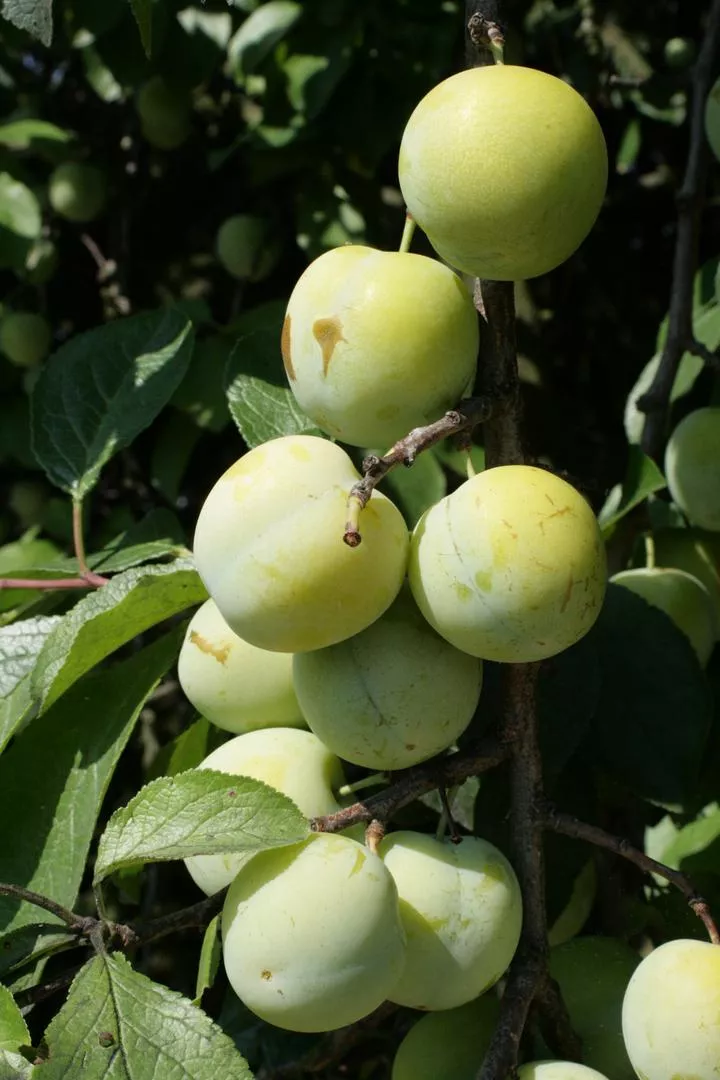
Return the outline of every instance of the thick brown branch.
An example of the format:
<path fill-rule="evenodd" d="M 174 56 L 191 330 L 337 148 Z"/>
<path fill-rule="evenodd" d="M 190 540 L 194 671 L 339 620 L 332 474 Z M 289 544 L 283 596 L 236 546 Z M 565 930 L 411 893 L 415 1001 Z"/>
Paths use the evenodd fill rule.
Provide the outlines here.
<path fill-rule="evenodd" d="M 15 884 L 0 883 L 0 894 L 35 906 L 57 916 L 73 932 L 84 934 L 88 933 L 95 924 L 97 920 L 77 915 L 65 907 L 50 898 Z"/>
<path fill-rule="evenodd" d="M 510 968 L 501 1004 L 501 1015 L 491 1043 L 478 1076 L 478 1080 L 506 1080 L 515 1074 L 519 1055 L 520 1043 L 532 1003 L 543 976 L 544 964 L 543 958 L 521 945 Z"/>

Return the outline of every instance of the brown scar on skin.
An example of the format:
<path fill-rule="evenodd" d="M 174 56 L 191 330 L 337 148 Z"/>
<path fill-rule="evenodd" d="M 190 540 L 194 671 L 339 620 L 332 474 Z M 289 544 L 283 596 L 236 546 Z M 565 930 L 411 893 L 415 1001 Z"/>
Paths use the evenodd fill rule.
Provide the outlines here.
<path fill-rule="evenodd" d="M 342 333 L 342 324 L 337 316 L 318 318 L 313 324 L 312 331 L 321 348 L 323 365 L 323 373 L 326 377 L 336 345 L 341 341 L 346 341 Z"/>
<path fill-rule="evenodd" d="M 570 601 L 575 582 L 574 581 L 572 575 L 569 575 L 566 589 L 560 609 L 561 613 L 565 611 Z"/>
<path fill-rule="evenodd" d="M 214 657 L 220 664 L 225 664 L 228 658 L 231 647 L 229 644 L 222 647 L 215 647 L 198 633 L 195 631 L 190 631 L 190 642 L 195 645 L 203 652 Z"/>
<path fill-rule="evenodd" d="M 289 379 L 295 382 L 296 376 L 291 357 L 290 338 L 291 320 L 289 315 L 286 315 L 283 324 L 281 335 L 281 351 L 284 367 Z"/>

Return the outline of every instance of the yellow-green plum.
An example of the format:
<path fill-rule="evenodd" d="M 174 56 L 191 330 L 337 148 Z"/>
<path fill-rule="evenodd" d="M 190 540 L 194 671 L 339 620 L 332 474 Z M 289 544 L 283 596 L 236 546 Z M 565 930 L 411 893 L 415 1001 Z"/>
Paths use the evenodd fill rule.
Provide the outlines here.
<path fill-rule="evenodd" d="M 260 281 L 267 277 L 275 267 L 280 257 L 280 248 L 276 237 L 272 235 L 268 221 L 260 217 L 244 214 L 239 214 L 226 219 L 219 228 L 216 241 L 216 251 L 219 260 L 228 273 L 239 280 Z"/>
<path fill-rule="evenodd" d="M 213 600 L 233 632 L 258 647 L 275 651 L 298 652 L 329 646 L 365 629 L 388 608 L 401 588 L 406 568 L 409 536 L 401 514 L 390 500 L 375 491 L 360 516 L 362 543 L 353 549 L 344 542 L 348 495 L 359 476 L 346 452 L 327 440 L 312 436 L 287 436 L 259 445 L 230 467 L 213 487 L 199 514 L 194 541 L 196 566 Z"/>
<path fill-rule="evenodd" d="M 324 253 L 305 270 L 290 296 L 282 337 L 282 352 L 290 386 L 300 406 L 322 430 L 350 445 L 384 447 L 393 443 L 415 427 L 434 421 L 458 402 L 474 374 L 478 349 L 478 320 L 469 291 L 458 275 L 437 261 L 417 254 L 379 251 L 365 246 L 347 245 Z"/>
<path fill-rule="evenodd" d="M 518 1071 L 518 1080 L 618 1080 L 614 1076 L 610 1078 L 590 1067 L 574 1062 L 548 1060 L 544 1061 L 528 1063 L 520 1067 Z"/>
<path fill-rule="evenodd" d="M 397 1004 L 430 1011 L 450 1009 L 474 999 L 495 984 L 506 971 L 517 948 L 522 922 L 522 899 L 519 884 L 510 863 L 495 846 L 477 837 L 463 837 L 457 844 L 411 831 L 399 831 L 384 838 L 377 850 L 398 886 L 401 916 L 407 936 L 407 961 L 401 978 L 388 997 Z"/>
<path fill-rule="evenodd" d="M 404 588 L 388 611 L 363 632 L 329 648 L 296 655 L 293 662 L 294 683 L 300 706 L 311 729 L 339 758 L 376 770 L 403 769 L 424 760 L 451 746 L 469 724 L 478 702 L 482 680 L 482 662 L 458 650 L 437 635 L 420 613 L 408 589 Z"/>
<path fill-rule="evenodd" d="M 57 166 L 49 178 L 48 193 L 49 201 L 55 212 L 69 221 L 77 223 L 86 223 L 98 217 L 105 207 L 107 196 L 107 183 L 105 174 L 98 168 L 90 164 L 79 162 L 67 162 Z"/>
<path fill-rule="evenodd" d="M 624 1045 L 622 1031 L 622 1003 L 627 986 L 640 961 L 638 954 L 622 941 L 605 937 L 586 936 L 576 938 L 550 950 L 550 972 L 559 984 L 574 1029 L 582 1041 L 584 1062 L 615 1080 L 636 1080 Z"/>
<path fill-rule="evenodd" d="M 711 531 L 720 531 L 720 407 L 707 407 L 696 410 L 685 417 L 673 431 L 667 444 L 664 462 L 668 488 L 675 503 L 693 524 Z"/>
<path fill-rule="evenodd" d="M 311 817 L 334 813 L 341 808 L 333 793 L 345 783 L 341 762 L 311 733 L 293 728 L 268 728 L 236 736 L 213 751 L 198 767 L 260 780 L 291 798 L 306 816 Z M 253 854 L 237 853 L 202 855 L 188 857 L 184 863 L 195 882 L 208 896 L 227 886 Z"/>
<path fill-rule="evenodd" d="M 706 665 L 713 650 L 717 635 L 716 616 L 711 597 L 704 585 L 692 575 L 676 568 L 653 567 L 649 568 L 637 568 L 619 572 L 609 580 L 614 583 L 622 586 L 644 598 L 647 602 L 665 612 L 689 640 L 702 666 Z"/>
<path fill-rule="evenodd" d="M 159 149 L 166 150 L 176 149 L 186 141 L 191 131 L 191 106 L 189 96 L 184 92 L 172 87 L 161 76 L 157 75 L 151 78 L 139 89 L 136 100 L 136 107 L 141 123 L 141 130 L 146 141 Z"/>
<path fill-rule="evenodd" d="M 637 1075 L 645 1080 L 717 1080 L 720 1067 L 720 947 L 707 942 L 678 939 L 659 946 L 642 961 L 630 981 L 624 998 L 622 1015 L 623 1031 L 627 1052 Z"/>
<path fill-rule="evenodd" d="M 591 858 L 584 865 L 575 879 L 568 902 L 548 931 L 548 941 L 551 947 L 560 945 L 572 939 L 580 932 L 590 916 L 597 893 L 597 873 L 594 862 Z"/>
<path fill-rule="evenodd" d="M 520 280 L 546 273 L 567 259 L 585 239 L 600 211 L 607 183 L 607 151 L 600 125 L 584 99 L 570 85 L 546 73 L 521 66 L 493 65 L 457 73 L 436 86 L 418 104 L 408 122 L 402 138 L 399 161 L 400 186 L 408 209 L 441 257 L 460 270 L 479 277 L 500 280 Z"/>
<path fill-rule="evenodd" d="M 16 367 L 33 368 L 44 359 L 50 350 L 52 339 L 52 331 L 49 323 L 41 314 L 17 311 L 6 314 L 0 323 L 0 350 Z"/>
<path fill-rule="evenodd" d="M 531 662 L 555 655 L 578 641 L 592 626 L 600 611 L 606 587 L 606 562 L 602 538 L 595 515 L 581 494 L 565 481 L 550 472 L 530 466 L 507 465 L 481 472 L 424 513 L 412 535 L 409 571 L 410 585 L 419 608 L 437 632 L 458 648 L 483 659 L 505 662 Z"/>
<path fill-rule="evenodd" d="M 356 1022 L 379 1006 L 391 992 L 404 968 L 405 942 L 394 881 L 378 856 L 351 838 L 318 833 L 302 844 L 259 853 L 242 868 L 229 890 L 222 913 L 223 958 L 229 982 L 244 1004 L 261 1018 L 281 1028 L 302 1032 L 329 1031 Z"/>
<path fill-rule="evenodd" d="M 692 575 L 702 582 L 710 595 L 713 605 L 717 630 L 720 637 L 720 537 L 717 533 L 696 529 L 678 529 L 668 528 L 659 530 L 653 534 L 656 561 L 660 565 L 681 569 Z"/>
<path fill-rule="evenodd" d="M 306 727 L 294 690 L 291 654 L 259 649 L 240 638 L 230 629 L 212 600 L 208 600 L 197 611 L 189 624 L 178 660 L 178 676 L 183 691 L 197 710 L 218 727 L 236 734 L 267 727 Z"/>
<path fill-rule="evenodd" d="M 391 1080 L 475 1080 L 491 1041 L 499 1016 L 499 1001 L 493 994 L 486 994 L 458 1008 L 428 1014 L 415 1023 L 400 1044 L 393 1062 Z"/>

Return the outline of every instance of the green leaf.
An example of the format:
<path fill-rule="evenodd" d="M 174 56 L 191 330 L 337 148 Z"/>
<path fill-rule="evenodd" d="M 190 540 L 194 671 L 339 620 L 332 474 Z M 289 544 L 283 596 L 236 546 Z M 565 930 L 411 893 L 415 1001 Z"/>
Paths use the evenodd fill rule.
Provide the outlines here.
<path fill-rule="evenodd" d="M 19 1008 L 15 1003 L 13 996 L 4 986 L 0 985 L 0 1050 L 13 1051 L 18 1051 L 21 1046 L 28 1046 L 32 1044 L 29 1032 Z"/>
<path fill-rule="evenodd" d="M 180 627 L 123 662 L 89 675 L 22 733 L 0 759 L 0 820 L 12 824 L 12 843 L 0 846 L 0 880 L 25 886 L 70 908 L 75 904 L 90 845 L 107 786 L 147 698 L 177 656 L 184 630 Z M 38 921 L 38 910 L 31 905 L 0 895 L 0 927 L 6 932 Z"/>
<path fill-rule="evenodd" d="M 143 48 L 147 57 L 151 57 L 152 37 L 152 0 L 130 0 L 130 5 L 139 29 Z"/>
<path fill-rule="evenodd" d="M 32 923 L 0 936 L 0 978 L 4 978 L 15 970 L 77 943 L 77 936 L 63 931 L 59 923 Z"/>
<path fill-rule="evenodd" d="M 184 731 L 160 750 L 148 771 L 148 781 L 161 776 L 173 776 L 199 765 L 208 754 L 208 739 L 210 732 L 209 720 L 200 717 Z"/>
<path fill-rule="evenodd" d="M 40 616 L 11 624 L 0 629 L 0 697 L 7 697 L 32 669 L 37 657 L 50 633 L 62 619 L 58 616 Z"/>
<path fill-rule="evenodd" d="M 639 121 L 636 117 L 628 123 L 624 132 L 616 155 L 615 166 L 617 172 L 622 175 L 626 174 L 632 170 L 635 166 L 642 142 L 642 129 Z"/>
<path fill-rule="evenodd" d="M 31 690 L 31 675 L 29 674 L 21 680 L 10 694 L 0 700 L 0 754 L 4 750 L 10 740 L 19 730 L 36 709 Z"/>
<path fill-rule="evenodd" d="M 220 933 L 220 915 L 216 915 L 211 921 L 206 929 L 203 939 L 196 980 L 195 1003 L 199 1004 L 204 992 L 214 984 L 220 965 L 222 957 L 222 947 Z"/>
<path fill-rule="evenodd" d="M 40 236 L 42 225 L 41 209 L 37 199 L 30 189 L 8 173 L 4 172 L 0 174 L 0 267 L 11 267 L 22 268 L 33 242 Z"/>
<path fill-rule="evenodd" d="M 153 560 L 170 556 L 179 557 L 189 553 L 185 543 L 184 531 L 176 515 L 166 508 L 156 508 L 140 521 L 132 526 L 101 551 L 88 556 L 88 563 L 92 569 L 101 573 L 120 572 Z"/>
<path fill-rule="evenodd" d="M 42 566 L 48 567 L 60 562 L 60 551 L 51 541 L 26 538 L 0 547 L 0 577 L 35 577 L 34 570 Z M 32 590 L 5 588 L 0 591 L 0 612 L 12 610 L 41 595 L 38 591 Z"/>
<path fill-rule="evenodd" d="M 151 423 L 171 397 L 185 374 L 192 353 L 193 325 L 172 308 L 111 322 L 74 338 L 57 350 L 44 366 L 31 396 L 31 419 L 33 451 L 52 482 L 80 499 L 92 489 L 104 464 Z"/>
<path fill-rule="evenodd" d="M 234 342 L 221 334 L 196 343 L 188 371 L 172 400 L 173 405 L 189 415 L 197 426 L 215 432 L 223 431 L 230 419 L 225 388 L 225 373 L 229 357 L 234 347 Z"/>
<path fill-rule="evenodd" d="M 619 521 L 633 509 L 654 493 L 666 488 L 666 481 L 662 472 L 653 460 L 642 452 L 638 446 L 630 444 L 625 478 L 622 485 L 613 488 L 599 515 L 599 520 L 604 536 L 608 537 Z"/>
<path fill-rule="evenodd" d="M 399 507 L 409 527 L 413 528 L 425 510 L 443 498 L 447 492 L 446 475 L 434 454 L 422 453 L 409 468 L 401 467 L 393 469 L 386 478 L 384 485 L 386 492 Z"/>
<path fill-rule="evenodd" d="M 207 594 L 190 560 L 177 560 L 170 564 L 132 569 L 115 577 L 109 583 L 80 600 L 51 633 L 40 653 L 33 674 L 33 692 L 44 710 L 64 693 L 80 677 L 122 645 L 156 624 L 206 599 Z"/>
<path fill-rule="evenodd" d="M 158 984 L 134 971 L 122 954 L 99 956 L 86 964 L 72 984 L 66 1003 L 48 1027 L 45 1037 L 50 1058 L 42 1067 L 43 1080 L 168 1080 L 253 1080 L 246 1063 L 227 1036 L 202 1011 L 181 995 Z"/>
<path fill-rule="evenodd" d="M 695 870 L 708 870 L 715 873 L 720 872 L 720 810 L 716 803 L 695 821 L 678 830 L 674 838 L 663 851 L 663 862 L 674 868 L 687 870 L 688 874 Z"/>
<path fill-rule="evenodd" d="M 193 855 L 253 851 L 299 843 L 309 835 L 309 824 L 291 799 L 260 781 L 244 777 L 240 778 L 211 770 L 189 770 L 175 777 L 163 777 L 149 783 L 127 805 L 112 816 L 100 840 L 95 872 L 96 883 L 116 870 L 139 861 L 182 859 Z"/>
<path fill-rule="evenodd" d="M 540 744 L 544 775 L 548 791 L 585 738 L 596 712 L 600 696 L 601 675 L 598 651 L 592 639 L 587 636 L 569 649 L 543 662 L 540 672 L 537 702 Z"/>
<path fill-rule="evenodd" d="M 63 129 L 52 123 L 39 119 L 26 119 L 14 121 L 0 125 L 0 144 L 12 149 L 25 150 L 29 149 L 33 142 L 56 142 L 65 143 L 71 141 L 74 136 L 68 131 Z"/>
<path fill-rule="evenodd" d="M 0 1051 L 0 1080 L 30 1080 L 35 1074 L 35 1067 L 21 1055 L 10 1051 Z"/>
<path fill-rule="evenodd" d="M 52 0 L 2 0 L 0 14 L 18 28 L 27 32 L 40 40 L 43 45 L 50 46 L 52 39 L 53 27 Z"/>
<path fill-rule="evenodd" d="M 302 5 L 291 0 L 269 0 L 252 13 L 243 23 L 229 44 L 229 57 L 235 77 L 240 81 L 249 73 L 254 71 L 302 15 Z"/>

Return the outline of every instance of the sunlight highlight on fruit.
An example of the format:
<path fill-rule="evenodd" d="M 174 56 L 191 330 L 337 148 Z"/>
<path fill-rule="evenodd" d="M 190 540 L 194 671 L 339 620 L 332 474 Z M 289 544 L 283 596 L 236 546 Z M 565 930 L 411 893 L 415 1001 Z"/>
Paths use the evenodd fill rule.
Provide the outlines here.
<path fill-rule="evenodd" d="M 610 1078 L 585 1065 L 573 1062 L 548 1060 L 540 1062 L 529 1063 L 520 1067 L 518 1071 L 518 1080 L 616 1080 L 616 1078 Z"/>

